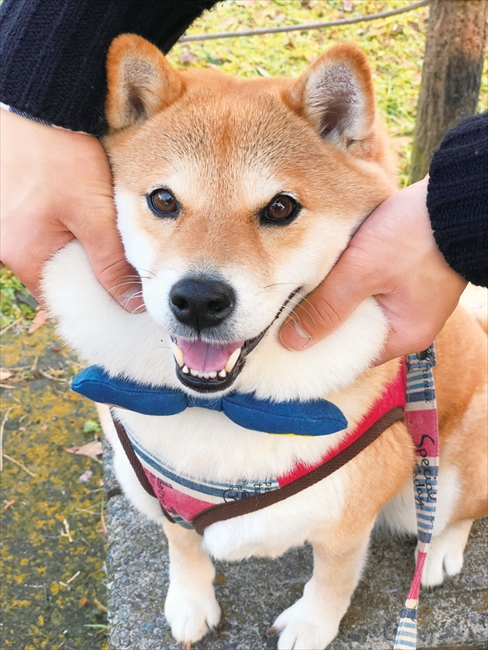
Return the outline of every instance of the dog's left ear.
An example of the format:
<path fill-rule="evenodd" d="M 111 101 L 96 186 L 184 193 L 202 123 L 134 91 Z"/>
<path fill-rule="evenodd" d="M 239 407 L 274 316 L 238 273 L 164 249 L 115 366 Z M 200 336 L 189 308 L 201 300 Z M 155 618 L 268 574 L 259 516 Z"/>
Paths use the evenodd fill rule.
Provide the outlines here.
<path fill-rule="evenodd" d="M 140 36 L 132 34 L 122 34 L 111 43 L 107 57 L 107 72 L 108 92 L 106 104 L 106 117 L 112 132 L 144 122 L 157 112 L 167 107 L 181 95 L 183 88 L 181 77 L 169 64 L 160 50 Z"/>
<path fill-rule="evenodd" d="M 292 108 L 310 121 L 322 137 L 342 148 L 347 148 L 356 143 L 364 141 L 371 135 L 375 120 L 375 99 L 370 67 L 365 55 L 359 48 L 351 44 L 340 44 L 331 48 L 315 61 L 297 81 L 289 93 L 289 98 Z"/>

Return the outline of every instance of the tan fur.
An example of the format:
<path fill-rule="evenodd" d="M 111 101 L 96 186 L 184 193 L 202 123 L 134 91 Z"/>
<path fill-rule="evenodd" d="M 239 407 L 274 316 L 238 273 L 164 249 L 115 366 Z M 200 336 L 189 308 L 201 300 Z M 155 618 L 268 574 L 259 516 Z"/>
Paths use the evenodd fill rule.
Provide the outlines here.
<path fill-rule="evenodd" d="M 138 207 L 134 216 L 138 229 L 148 237 L 155 255 L 149 273 L 183 259 L 198 268 L 232 266 L 246 268 L 251 275 L 267 279 L 315 227 L 315 220 L 326 206 L 328 219 L 347 232 L 358 225 L 358 216 L 365 217 L 395 190 L 394 168 L 385 133 L 376 111 L 370 70 L 364 55 L 352 45 L 339 46 L 324 54 L 300 79 L 233 79 L 213 71 L 174 72 L 156 48 L 134 35 L 117 38 L 108 59 L 109 95 L 106 109 L 111 133 L 103 140 L 112 163 L 116 187 L 142 198 L 151 187 L 160 187 L 161 179 L 182 176 L 191 181 L 178 188 L 182 209 L 176 222 L 157 219 Z M 457 535 L 465 541 L 472 520 L 487 513 L 486 366 L 486 337 L 479 326 L 459 307 L 438 338 L 436 378 L 441 444 L 441 472 L 453 469 L 460 478 L 460 493 L 447 521 L 445 535 Z M 358 578 L 368 535 L 381 509 L 409 483 L 414 454 L 412 442 L 404 424 L 397 423 L 347 465 L 343 512 L 339 522 L 318 532 L 313 539 L 316 567 L 310 589 L 335 597 L 326 605 L 344 612 Z M 398 369 L 398 360 L 368 371 L 352 385 L 326 396 L 342 408 L 352 428 L 381 394 Z M 261 187 L 273 185 L 275 175 L 286 182 L 282 189 L 295 193 L 305 210 L 293 228 L 268 229 L 259 227 L 257 215 L 270 198 Z M 341 125 L 340 119 L 325 126 L 321 117 L 322 87 L 339 86 L 344 78 L 348 91 L 358 92 L 360 110 L 352 113 Z M 172 551 L 178 562 L 185 546 L 193 555 L 200 553 L 190 532 L 175 529 L 169 532 Z M 340 252 L 331 245 L 330 256 L 323 262 L 322 277 L 327 273 Z"/>
<path fill-rule="evenodd" d="M 442 362 L 437 365 L 435 376 L 439 412 L 441 457 L 445 467 L 451 465 L 457 469 L 461 478 L 462 494 L 457 507 L 453 513 L 452 520 L 473 519 L 484 516 L 488 509 L 488 468 L 487 464 L 488 448 L 486 413 L 487 390 L 486 375 L 488 353 L 486 336 L 479 326 L 462 308 L 457 308 L 436 341 L 438 355 Z"/>

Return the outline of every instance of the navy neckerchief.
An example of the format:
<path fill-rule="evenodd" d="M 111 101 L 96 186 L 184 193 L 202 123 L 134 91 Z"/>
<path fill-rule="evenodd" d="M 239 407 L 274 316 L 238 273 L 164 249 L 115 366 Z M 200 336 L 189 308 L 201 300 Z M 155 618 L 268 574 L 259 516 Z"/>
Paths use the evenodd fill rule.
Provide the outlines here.
<path fill-rule="evenodd" d="M 222 412 L 233 422 L 244 428 L 274 434 L 290 434 L 310 436 L 327 435 L 347 428 L 347 421 L 340 409 L 332 403 L 324 399 L 302 402 L 297 400 L 281 402 L 258 398 L 251 394 L 231 393 L 222 397 L 193 397 L 180 390 L 162 386 L 157 387 L 138 383 L 123 377 L 111 377 L 102 367 L 93 365 L 80 372 L 72 382 L 73 390 L 95 401 L 123 408 L 143 414 L 156 416 L 177 414 L 190 407 L 199 407 Z"/>

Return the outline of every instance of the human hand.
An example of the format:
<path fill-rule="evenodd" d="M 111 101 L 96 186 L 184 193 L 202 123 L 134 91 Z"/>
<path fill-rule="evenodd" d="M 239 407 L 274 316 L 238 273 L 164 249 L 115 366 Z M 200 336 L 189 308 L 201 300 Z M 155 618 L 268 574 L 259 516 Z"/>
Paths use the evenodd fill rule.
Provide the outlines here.
<path fill-rule="evenodd" d="M 116 220 L 111 173 L 105 152 L 95 137 L 47 126 L 1 109 L 0 114 L 2 170 L 1 187 L 1 259 L 21 280 L 38 300 L 41 296 L 39 282 L 44 263 L 59 249 L 75 237 L 84 246 L 96 276 L 103 287 L 127 310 L 132 312 L 143 310 L 139 276 L 126 260 L 120 238 L 115 226 Z"/>
<path fill-rule="evenodd" d="M 389 336 L 383 351 L 375 363 L 380 364 L 396 357 L 426 349 L 431 343 L 455 308 L 467 282 L 448 266 L 435 243 L 426 206 L 427 178 L 396 193 L 375 209 L 354 235 L 346 249 L 328 276 L 307 298 L 307 303 L 298 305 L 280 330 L 281 343 L 288 349 L 299 350 L 313 345 L 333 331 L 344 322 L 362 301 L 371 296 L 376 298 L 390 324 Z"/>

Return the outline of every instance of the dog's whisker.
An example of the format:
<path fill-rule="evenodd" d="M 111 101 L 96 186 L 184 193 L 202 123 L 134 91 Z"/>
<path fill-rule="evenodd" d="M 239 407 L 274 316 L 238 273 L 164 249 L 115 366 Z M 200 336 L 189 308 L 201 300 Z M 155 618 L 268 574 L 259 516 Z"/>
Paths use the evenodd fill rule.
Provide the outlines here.
<path fill-rule="evenodd" d="M 114 290 L 120 289 L 125 286 L 129 286 L 134 285 L 134 282 L 132 281 L 125 281 L 113 285 L 111 289 L 111 291 L 116 291 Z"/>
<path fill-rule="evenodd" d="M 296 281 L 295 283 L 291 282 L 282 282 L 280 283 L 275 283 L 267 285 L 266 284 L 263 288 L 262 286 L 262 290 L 268 289 L 277 286 L 296 285 Z"/>
<path fill-rule="evenodd" d="M 139 273 L 135 274 L 127 274 L 122 276 L 121 275 L 119 279 L 133 278 L 137 279 L 141 276 L 140 275 Z M 144 272 L 148 272 L 150 271 L 146 271 Z"/>
<path fill-rule="evenodd" d="M 130 300 L 134 298 L 143 297 L 143 292 L 140 290 L 131 295 L 126 297 L 123 302 L 125 304 Z"/>
<path fill-rule="evenodd" d="M 131 310 L 131 313 L 135 314 L 145 310 L 145 305 L 143 304 L 135 308 L 136 309 Z M 120 303 L 121 306 L 125 309 L 126 309 L 129 302 L 134 298 L 141 297 L 136 295 L 126 300 L 122 303 Z"/>
<path fill-rule="evenodd" d="M 153 271 L 140 267 L 135 267 L 139 274 L 142 272 L 142 273 L 146 273 L 154 277 L 156 277 L 156 273 Z"/>
<path fill-rule="evenodd" d="M 286 314 L 286 318 L 292 319 L 295 323 L 301 327 L 301 320 L 299 315 L 294 310 L 294 306 L 293 308 L 289 307 L 290 311 Z M 301 307 L 303 310 L 309 317 L 311 321 L 314 326 L 316 325 L 316 319 L 314 315 L 310 311 L 307 307 L 302 305 Z"/>

